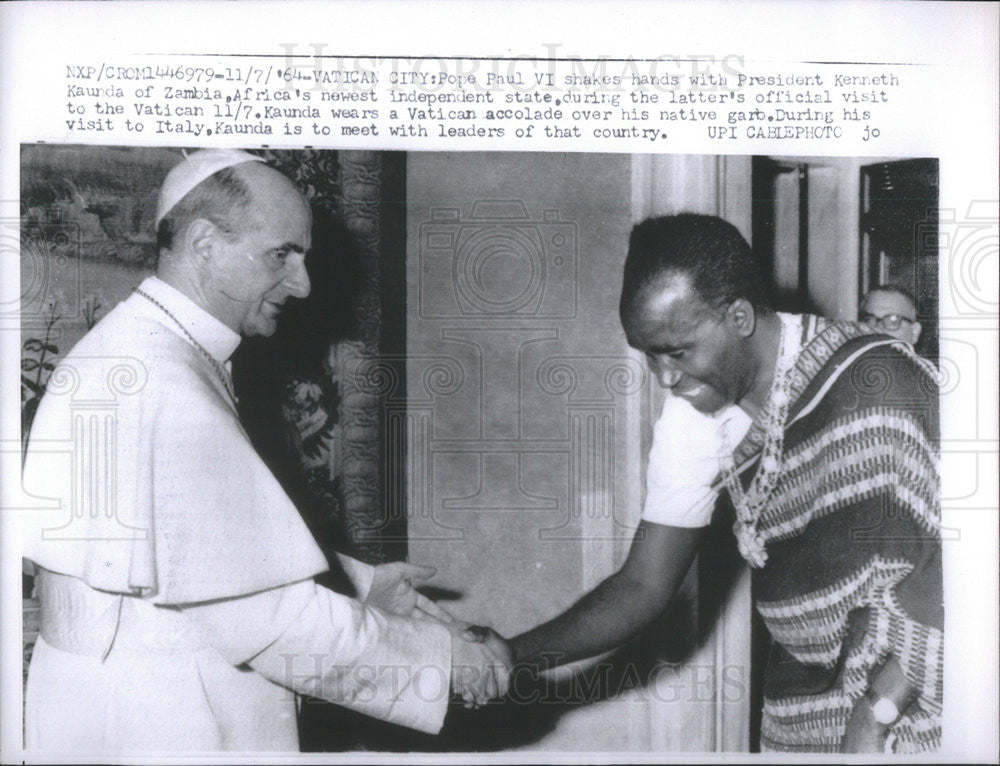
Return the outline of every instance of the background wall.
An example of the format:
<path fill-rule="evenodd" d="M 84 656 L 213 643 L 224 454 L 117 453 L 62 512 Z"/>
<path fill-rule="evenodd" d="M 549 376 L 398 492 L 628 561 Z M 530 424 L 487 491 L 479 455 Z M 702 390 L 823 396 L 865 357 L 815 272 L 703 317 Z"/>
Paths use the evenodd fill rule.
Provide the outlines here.
<path fill-rule="evenodd" d="M 486 619 L 506 633 L 522 630 L 566 607 L 585 580 L 579 541 L 585 524 L 601 513 L 618 522 L 620 535 L 630 534 L 622 477 L 607 475 L 624 461 L 622 424 L 613 421 L 625 397 L 615 391 L 603 373 L 634 376 L 617 388 L 636 391 L 646 372 L 629 357 L 616 314 L 629 222 L 628 157 L 591 155 L 411 154 L 408 162 L 409 248 L 408 386 L 412 398 L 429 398 L 427 410 L 413 413 L 418 424 L 431 427 L 424 435 L 430 465 L 412 466 L 433 479 L 433 486 L 422 487 L 419 474 L 409 478 L 419 492 L 411 496 L 409 537 L 411 558 L 447 562 L 439 575 L 465 592 L 455 609 L 468 619 Z M 608 466 L 577 465 L 573 447 L 584 443 L 608 446 Z M 452 376 L 443 386 L 433 377 L 447 371 Z M 570 488 L 572 477 L 593 481 Z"/>
<path fill-rule="evenodd" d="M 407 169 L 408 239 L 407 407 L 410 560 L 435 563 L 448 608 L 464 619 L 491 624 L 504 635 L 516 634 L 557 614 L 621 564 L 639 514 L 638 406 L 647 379 L 643 362 L 628 350 L 618 322 L 617 306 L 631 217 L 630 159 L 627 155 L 411 153 Z M 644 748 L 642 727 L 628 710 L 628 695 L 553 719 L 551 733 L 525 738 L 524 746 L 571 750 Z"/>
<path fill-rule="evenodd" d="M 483 153 L 346 153 L 342 168 L 333 152 L 286 156 L 284 170 L 309 190 L 323 235 L 311 261 L 315 298 L 290 312 L 275 343 L 310 357 L 309 375 L 332 386 L 307 386 L 308 424 L 319 406 L 340 414 L 342 401 L 354 402 L 350 427 L 300 435 L 298 450 L 322 442 L 305 466 L 322 474 L 319 516 L 327 528 L 339 530 L 341 473 L 351 481 L 350 500 L 360 502 L 354 553 L 379 560 L 408 545 L 410 560 L 438 566 L 432 594 L 459 617 L 514 635 L 556 615 L 622 564 L 639 516 L 651 426 L 664 395 L 649 378 L 641 355 L 627 348 L 616 312 L 631 223 L 654 214 L 688 211 L 722 215 L 749 237 L 756 186 L 749 157 Z M 514 700 L 543 699 L 470 713 L 453 710 L 441 738 L 422 738 L 346 717 L 314 723 L 313 749 L 369 747 L 437 750 L 524 749 L 690 752 L 746 750 L 751 691 L 749 588 L 730 565 L 732 535 L 722 528 L 708 542 L 671 612 L 630 645 L 577 674 L 561 670 L 539 689 L 515 689 Z M 151 201 L 159 178 L 178 157 L 172 150 L 45 151 L 28 146 L 23 153 L 24 209 L 24 337 L 64 352 L 98 314 L 103 315 L 151 270 Z M 859 161 L 834 157 L 808 162 L 808 241 L 797 237 L 802 183 L 767 190 L 775 230 L 767 259 L 778 282 L 796 283 L 803 257 L 808 259 L 807 302 L 830 317 L 853 318 L 857 309 Z M 259 381 L 263 369 L 298 374 L 290 358 L 261 362 L 248 342 L 241 351 L 245 377 Z M 330 345 L 343 307 L 365 331 L 352 342 Z M 250 415 L 276 414 L 277 401 L 257 401 L 242 391 Z M 44 275 L 46 284 L 74 288 L 50 293 L 31 289 Z M 343 375 L 365 385 L 340 391 Z M 406 516 L 406 536 L 396 537 L 401 514 Z M 355 461 L 345 467 L 335 458 L 349 452 Z M 54 361 L 37 359 L 36 376 Z M 272 433 L 263 445 L 281 445 Z"/>

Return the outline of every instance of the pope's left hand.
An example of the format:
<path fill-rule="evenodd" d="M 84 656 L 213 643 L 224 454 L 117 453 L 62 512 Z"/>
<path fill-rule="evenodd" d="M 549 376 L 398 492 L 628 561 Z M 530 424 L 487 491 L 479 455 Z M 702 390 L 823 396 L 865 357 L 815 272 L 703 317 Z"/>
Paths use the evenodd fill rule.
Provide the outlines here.
<path fill-rule="evenodd" d="M 446 611 L 416 591 L 412 583 L 424 583 L 436 574 L 436 567 L 398 561 L 384 564 L 374 567 L 374 576 L 365 603 L 390 613 L 405 616 L 429 616 L 448 623 L 453 619 Z"/>

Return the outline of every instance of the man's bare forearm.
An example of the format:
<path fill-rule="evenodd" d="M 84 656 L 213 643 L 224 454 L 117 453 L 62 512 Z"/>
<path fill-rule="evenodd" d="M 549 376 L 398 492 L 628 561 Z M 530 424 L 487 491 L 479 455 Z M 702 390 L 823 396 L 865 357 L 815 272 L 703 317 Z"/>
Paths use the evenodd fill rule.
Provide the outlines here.
<path fill-rule="evenodd" d="M 699 531 L 644 524 L 637 531 L 626 564 L 559 616 L 512 639 L 511 643 L 515 662 L 549 666 L 596 655 L 622 644 L 656 618 L 664 609 L 678 588 L 694 557 Z"/>
<path fill-rule="evenodd" d="M 665 605 L 652 597 L 643 586 L 618 572 L 607 579 L 558 617 L 512 639 L 515 662 L 533 664 L 560 664 L 599 654 L 623 643 L 640 630 L 660 613 Z"/>

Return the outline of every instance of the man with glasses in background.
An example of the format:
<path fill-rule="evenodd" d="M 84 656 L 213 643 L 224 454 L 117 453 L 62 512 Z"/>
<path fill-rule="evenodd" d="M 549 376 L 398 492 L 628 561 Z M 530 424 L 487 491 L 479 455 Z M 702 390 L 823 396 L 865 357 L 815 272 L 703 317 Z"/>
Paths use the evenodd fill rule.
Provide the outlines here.
<path fill-rule="evenodd" d="M 891 285 L 879 285 L 868 292 L 862 301 L 859 313 L 859 321 L 873 330 L 889 335 L 914 346 L 920 337 L 922 326 L 917 320 L 916 302 L 913 295 L 905 289 Z"/>

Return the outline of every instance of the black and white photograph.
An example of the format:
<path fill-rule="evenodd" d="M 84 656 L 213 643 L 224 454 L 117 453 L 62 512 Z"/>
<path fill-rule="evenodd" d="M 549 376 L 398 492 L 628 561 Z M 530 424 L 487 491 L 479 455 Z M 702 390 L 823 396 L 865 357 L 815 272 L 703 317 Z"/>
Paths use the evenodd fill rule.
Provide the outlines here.
<path fill-rule="evenodd" d="M 16 8 L 0 38 L 14 54 L 0 84 L 14 105 L 0 108 L 0 361 L 2 369 L 2 758 L 23 762 L 425 762 L 936 761 L 990 762 L 997 739 L 997 331 L 998 197 L 986 179 L 997 166 L 996 71 L 985 72 L 979 37 L 949 65 L 916 48 L 936 27 L 968 31 L 997 12 L 985 3 L 949 17 L 944 3 L 820 4 L 766 3 L 775 24 L 756 19 L 744 51 L 729 30 L 712 27 L 702 50 L 670 22 L 750 18 L 744 6 L 624 3 L 622 14 L 587 3 L 565 37 L 548 37 L 571 7 L 541 2 L 534 34 L 507 20 L 490 40 L 475 5 L 431 4 L 423 16 L 399 3 L 292 4 L 280 21 L 265 3 L 245 4 L 273 29 L 209 3 L 114 6 L 134 42 L 96 26 L 87 3 Z M 58 11 L 80 21 L 79 46 L 28 55 L 25 35 Z M 185 40 L 157 32 L 177 29 L 185 5 L 206 20 Z M 898 9 L 897 39 L 879 51 L 877 25 Z M 646 13 L 650 20 L 630 48 L 615 37 Z M 606 22 L 605 37 L 575 36 L 585 20 Z M 235 19 L 214 48 L 207 20 Z M 801 35 L 828 27 L 811 56 Z M 349 33 L 380 17 L 394 30 Z M 347 31 L 319 31 L 342 10 Z"/>
<path fill-rule="evenodd" d="M 22 149 L 22 286 L 41 285 L 22 307 L 22 401 L 26 490 L 59 499 L 58 510 L 39 510 L 25 540 L 25 736 L 28 747 L 94 751 L 195 749 L 497 751 L 524 748 L 619 750 L 838 752 L 932 753 L 940 744 L 943 630 L 936 322 L 937 161 L 638 155 L 195 149 L 25 145 Z"/>

